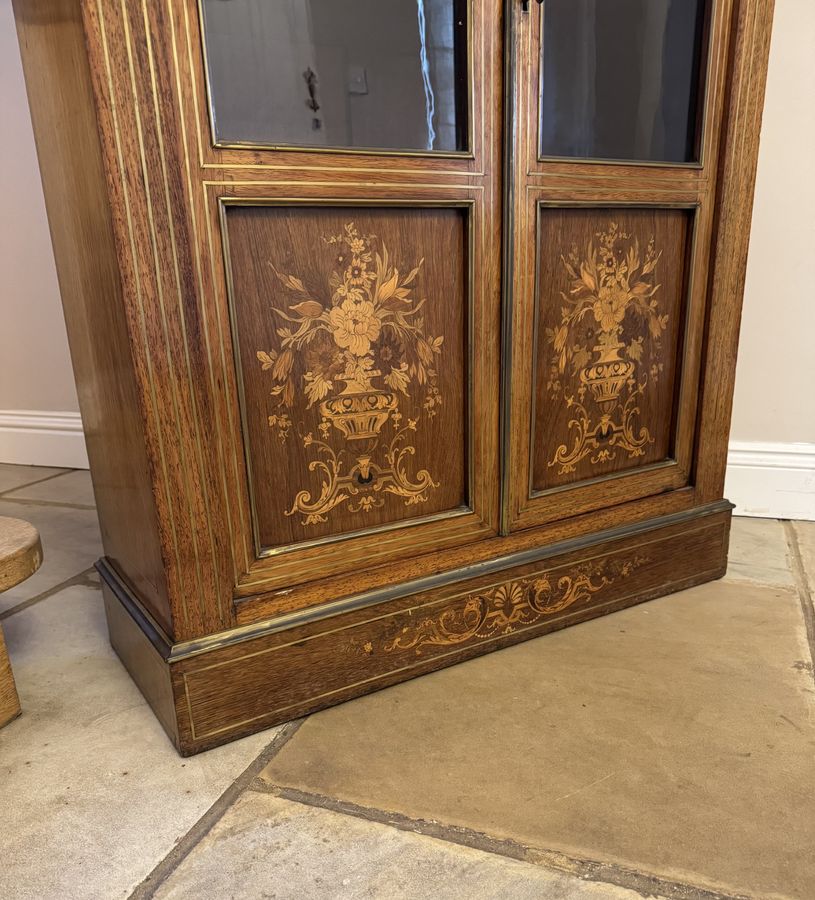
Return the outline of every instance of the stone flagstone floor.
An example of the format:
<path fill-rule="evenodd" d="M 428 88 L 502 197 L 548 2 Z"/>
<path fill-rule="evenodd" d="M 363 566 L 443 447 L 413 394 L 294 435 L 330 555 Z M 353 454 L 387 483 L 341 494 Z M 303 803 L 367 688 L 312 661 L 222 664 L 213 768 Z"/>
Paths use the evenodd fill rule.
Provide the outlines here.
<path fill-rule="evenodd" d="M 0 615 L 25 713 L 0 732 L 0 894 L 4 898 L 406 898 L 672 898 L 815 897 L 815 690 L 812 661 L 815 524 L 736 518 L 727 578 L 480 658 L 186 760 L 178 756 L 108 645 L 97 576 L 91 566 L 101 551 L 90 480 L 84 471 L 0 465 L 0 514 L 27 519 L 41 529 L 46 561 L 35 577 L 0 597 Z"/>

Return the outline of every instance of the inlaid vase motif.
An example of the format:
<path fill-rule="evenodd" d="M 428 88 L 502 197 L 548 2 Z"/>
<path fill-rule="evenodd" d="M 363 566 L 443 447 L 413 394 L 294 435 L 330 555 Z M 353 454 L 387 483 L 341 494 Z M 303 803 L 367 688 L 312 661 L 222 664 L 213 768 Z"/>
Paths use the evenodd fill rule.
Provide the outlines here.
<path fill-rule="evenodd" d="M 439 485 L 425 468 L 411 475 L 408 464 L 416 451 L 408 436 L 419 428 L 420 420 L 434 417 L 443 401 L 436 367 L 445 337 L 427 335 L 422 310 L 428 299 L 416 295 L 423 259 L 404 276 L 392 263 L 387 248 L 372 234 L 361 234 L 354 223 L 348 222 L 341 233 L 322 239 L 337 255 L 326 287 L 316 291 L 295 275 L 274 271 L 283 289 L 282 301 L 273 302 L 272 311 L 280 320 L 278 348 L 257 351 L 257 359 L 275 382 L 270 392 L 278 408 L 268 418 L 269 425 L 284 442 L 294 425 L 291 416 L 297 399 L 305 398 L 308 410 L 316 406 L 320 416 L 316 430 L 298 429 L 305 448 L 315 451 L 308 468 L 322 479 L 318 491 L 300 488 L 285 515 L 301 514 L 304 525 L 326 522 L 332 509 L 344 503 L 352 513 L 382 507 L 386 495 L 396 495 L 409 505 L 427 501 L 428 492 Z M 407 415 L 418 406 L 421 412 Z"/>
<path fill-rule="evenodd" d="M 655 276 L 661 254 L 651 237 L 642 254 L 639 239 L 621 230 L 617 223 L 611 222 L 606 230 L 595 235 L 581 256 L 575 245 L 567 256 L 561 256 L 563 269 L 568 278 L 568 292 L 561 291 L 563 304 L 560 327 L 547 329 L 546 338 L 553 349 L 548 386 L 552 403 L 562 396 L 573 414 L 569 421 L 570 445 L 561 444 L 549 462 L 563 474 L 574 471 L 577 464 L 588 456 L 593 465 L 612 460 L 619 448 L 633 457 L 645 455 L 643 448 L 654 441 L 646 424 L 639 424 L 639 401 L 664 368 L 660 359 L 661 339 L 670 317 L 661 313 L 657 295 L 661 287 Z M 637 334 L 627 342 L 624 337 L 625 321 L 634 318 L 647 327 L 647 332 Z M 575 393 L 567 393 L 562 382 L 571 380 L 579 385 Z M 652 362 L 648 372 L 641 371 L 645 362 Z M 564 378 L 569 369 L 571 378 Z"/>

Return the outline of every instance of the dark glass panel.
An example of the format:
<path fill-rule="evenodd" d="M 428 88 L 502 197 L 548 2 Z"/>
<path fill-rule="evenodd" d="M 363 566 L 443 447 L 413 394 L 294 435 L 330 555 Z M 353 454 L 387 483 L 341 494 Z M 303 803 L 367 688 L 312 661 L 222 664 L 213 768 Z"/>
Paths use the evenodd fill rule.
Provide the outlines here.
<path fill-rule="evenodd" d="M 702 100 L 703 43 L 707 0 L 544 0 L 542 55 L 541 156 L 645 161 L 690 162 L 698 159 L 698 137 Z"/>
<path fill-rule="evenodd" d="M 419 151 L 464 151 L 468 150 L 467 0 L 216 0 L 203 0 L 203 22 L 215 136 L 218 143 L 385 149 Z"/>

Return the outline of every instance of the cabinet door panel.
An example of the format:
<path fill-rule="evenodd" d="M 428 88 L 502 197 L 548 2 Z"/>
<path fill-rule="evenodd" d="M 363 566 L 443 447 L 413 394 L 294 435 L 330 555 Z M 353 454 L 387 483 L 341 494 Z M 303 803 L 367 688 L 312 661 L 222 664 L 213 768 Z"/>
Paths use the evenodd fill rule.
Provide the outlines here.
<path fill-rule="evenodd" d="M 224 206 L 234 337 L 241 376 L 243 416 L 256 542 L 260 552 L 386 528 L 431 517 L 468 512 L 468 398 L 467 323 L 469 319 L 467 207 L 283 206 L 242 204 Z"/>
<path fill-rule="evenodd" d="M 505 324 L 509 389 L 505 393 L 504 529 L 514 530 L 552 522 L 661 494 L 668 509 L 668 491 L 693 490 L 696 413 L 706 313 L 723 87 L 725 81 L 730 0 L 662 4 L 659 10 L 637 0 L 548 2 L 515 8 L 509 30 L 512 57 L 511 118 L 517 124 L 508 165 L 508 289 Z M 679 16 L 682 29 L 665 30 Z"/>
<path fill-rule="evenodd" d="M 535 388 L 531 448 L 531 494 L 670 459 L 673 455 L 674 402 L 679 364 L 678 353 L 687 283 L 686 268 L 693 212 L 679 209 L 631 208 L 563 208 L 539 207 L 534 384 Z"/>

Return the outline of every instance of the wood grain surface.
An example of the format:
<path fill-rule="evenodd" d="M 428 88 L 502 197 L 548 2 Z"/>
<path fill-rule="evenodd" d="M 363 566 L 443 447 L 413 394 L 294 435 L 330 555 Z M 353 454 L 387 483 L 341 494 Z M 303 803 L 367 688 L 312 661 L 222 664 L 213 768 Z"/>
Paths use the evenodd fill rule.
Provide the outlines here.
<path fill-rule="evenodd" d="M 0 517 L 0 592 L 8 590 L 31 576 L 40 567 L 43 557 L 40 536 L 36 528 L 26 521 L 8 517 Z M 0 728 L 21 713 L 20 704 L 2 629 L 0 626 Z"/>
<path fill-rule="evenodd" d="M 536 336 L 531 449 L 532 455 L 532 490 L 539 491 L 646 465 L 673 456 L 673 432 L 679 346 L 687 286 L 687 266 L 692 217 L 690 211 L 667 209 L 541 207 L 538 238 Z M 608 375 L 610 369 L 620 370 L 621 376 Z"/>
<path fill-rule="evenodd" d="M 8 590 L 28 578 L 40 567 L 43 558 L 41 542 L 38 530 L 27 521 L 8 517 L 0 517 L 0 592 Z"/>
<path fill-rule="evenodd" d="M 468 260 L 466 210 L 437 208 L 238 206 L 226 207 L 233 311 L 243 387 L 244 419 L 253 503 L 260 547 L 270 547 L 366 529 L 467 506 L 467 378 Z M 392 444 L 401 455 L 396 478 L 388 454 Z M 342 403 L 362 404 L 363 414 L 343 414 Z M 362 382 L 345 380 L 363 366 Z M 428 473 L 423 485 L 415 487 L 421 471 Z M 296 501 L 303 491 L 308 499 L 301 508 Z M 370 461 L 366 471 L 361 471 L 359 459 Z M 322 492 L 334 489 L 321 503 Z"/>
<path fill-rule="evenodd" d="M 131 341 L 112 224 L 113 218 L 103 159 L 90 69 L 99 63 L 88 58 L 80 4 L 74 0 L 16 0 L 13 4 L 66 326 L 105 553 L 126 575 L 152 613 L 169 632 L 181 608 L 172 609 L 161 542 L 168 524 L 159 520 L 152 463 L 145 442 L 150 423 L 145 417 L 134 366 L 138 351 Z"/>
<path fill-rule="evenodd" d="M 197 0 L 13 0 L 109 572 L 127 598 L 127 611 L 108 610 L 113 642 L 183 752 L 190 752 L 495 647 L 721 573 L 728 516 L 707 530 L 653 525 L 664 536 L 653 562 L 630 571 L 630 595 L 617 576 L 589 599 L 506 635 L 488 637 L 475 613 L 502 598 L 523 617 L 551 607 L 545 587 L 520 570 L 486 589 L 474 572 L 510 555 L 599 534 L 623 536 L 661 516 L 695 516 L 721 499 L 773 0 L 719 0 L 709 6 L 699 161 L 688 166 L 539 158 L 541 9 L 491 0 L 470 4 L 469 84 L 471 152 L 450 156 L 217 146 L 212 137 Z M 563 367 L 558 404 L 546 390 L 563 299 L 583 276 L 589 241 L 608 231 L 611 209 L 626 233 L 638 236 L 639 270 L 628 291 L 657 305 L 641 322 L 627 316 L 598 330 L 619 337 L 618 360 L 581 319 Z M 350 220 L 377 240 L 370 262 L 385 245 L 399 284 L 424 259 L 403 300 L 427 299 L 418 313 L 431 350 L 387 345 L 368 307 L 338 312 L 331 272 L 346 270 L 322 251 Z M 382 604 L 383 630 L 354 617 L 268 633 L 248 658 L 229 643 L 250 629 L 380 589 L 397 598 L 405 581 L 441 575 L 460 584 L 464 594 L 421 598 L 473 633 L 446 656 L 432 640 L 386 652 L 377 641 L 393 642 L 418 624 L 400 599 Z M 425 469 L 435 486 L 408 506 L 410 489 L 352 512 L 350 496 L 308 522 L 302 508 L 323 492 L 308 434 L 332 437 L 332 452 L 345 451 L 366 484 L 385 483 L 375 434 L 392 434 L 395 408 L 416 423 L 406 477 Z M 637 421 L 649 432 L 641 455 L 581 457 L 570 472 L 549 464 L 570 424 L 561 400 L 584 387 L 592 418 L 608 411 L 616 375 L 597 366 L 633 362 L 632 382 L 656 364 L 659 378 L 643 389 Z M 340 379 L 336 362 L 304 345 L 302 357 L 281 362 L 282 341 L 302 328 L 316 312 L 336 345 L 385 374 Z M 347 626 L 365 635 L 362 654 L 325 635 Z M 562 559 L 562 575 L 576 582 L 588 557 Z M 388 361 L 407 355 L 408 386 Z M 206 646 L 182 660 L 172 650 L 198 641 Z M 659 262 L 644 272 L 651 235 Z M 420 384 L 416 360 L 437 371 Z M 382 499 L 370 487 L 353 497 Z M 608 547 L 609 566 L 624 562 Z"/>
<path fill-rule="evenodd" d="M 21 711 L 20 703 L 8 654 L 2 629 L 0 626 L 0 728 L 18 716 Z"/>

